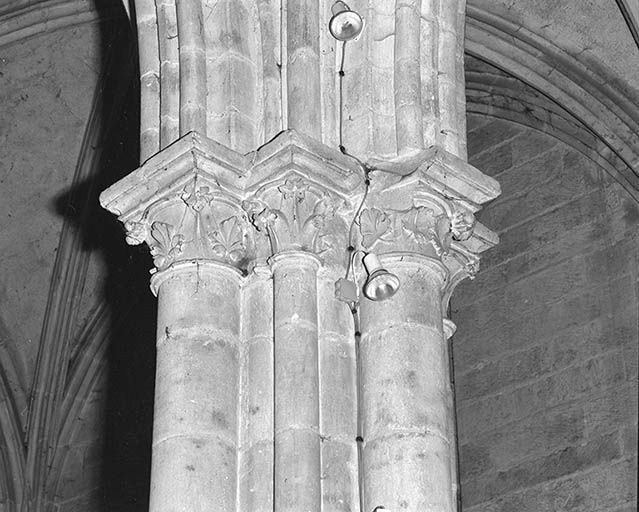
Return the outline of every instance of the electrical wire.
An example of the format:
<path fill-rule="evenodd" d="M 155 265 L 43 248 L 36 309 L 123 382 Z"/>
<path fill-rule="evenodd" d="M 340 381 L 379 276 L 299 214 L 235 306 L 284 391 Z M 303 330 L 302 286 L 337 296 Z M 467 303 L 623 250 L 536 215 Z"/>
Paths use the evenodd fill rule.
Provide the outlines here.
<path fill-rule="evenodd" d="M 344 68 L 345 62 L 345 58 L 346 42 L 348 41 L 343 41 L 342 46 L 340 66 L 338 71 L 339 81 L 339 108 L 338 112 L 339 118 L 339 148 L 342 153 L 346 154 L 346 150 L 343 144 L 343 85 L 345 73 Z"/>
<path fill-rule="evenodd" d="M 347 262 L 344 280 L 348 280 L 352 271 L 354 278 L 354 259 L 359 252 L 365 252 L 360 249 L 355 249 L 354 230 L 368 196 L 370 187 L 370 179 L 369 174 L 373 169 L 345 149 L 343 138 L 343 121 L 344 99 L 343 91 L 345 72 L 345 59 L 346 41 L 343 41 L 339 68 L 338 72 L 339 80 L 339 106 L 338 117 L 339 139 L 339 150 L 345 155 L 355 160 L 364 173 L 364 193 L 351 221 L 348 232 Z M 356 439 L 358 478 L 359 512 L 364 512 L 364 505 L 365 501 L 364 492 L 363 447 L 364 442 L 363 435 L 361 374 L 360 353 L 360 343 L 361 339 L 359 309 L 359 302 L 350 302 L 349 306 L 354 320 L 356 397 Z"/>

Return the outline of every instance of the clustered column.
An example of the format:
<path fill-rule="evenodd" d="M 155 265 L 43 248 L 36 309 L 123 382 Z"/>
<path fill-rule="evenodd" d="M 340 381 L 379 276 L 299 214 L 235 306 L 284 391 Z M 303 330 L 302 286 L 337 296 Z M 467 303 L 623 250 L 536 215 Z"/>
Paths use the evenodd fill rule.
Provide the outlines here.
<path fill-rule="evenodd" d="M 326 271 L 343 266 L 349 223 L 365 190 L 362 168 L 343 155 L 294 132 L 285 132 L 248 158 L 195 133 L 187 134 L 101 195 L 102 205 L 119 215 L 126 228 L 128 243 L 148 243 L 155 262 L 151 286 L 158 299 L 157 374 L 151 485 L 151 511 L 163 511 L 241 510 L 318 511 L 322 508 L 322 470 L 347 472 L 350 482 L 356 482 L 357 467 L 352 464 L 356 439 L 350 435 L 350 450 L 333 453 L 322 467 L 321 383 L 320 362 L 333 348 L 319 338 L 319 314 L 330 325 L 329 311 L 338 309 L 341 325 L 349 311 L 325 291 Z M 349 350 L 345 373 L 352 376 L 355 363 Z M 347 403 L 354 404 L 355 387 L 351 385 L 345 392 L 352 395 Z M 336 424 L 343 420 L 329 412 L 323 415 Z M 317 290 L 320 270 L 323 290 Z M 343 501 L 352 499 L 352 489 Z"/>
<path fill-rule="evenodd" d="M 457 510 L 454 490 L 456 486 L 454 413 L 449 367 L 448 339 L 453 323 L 444 317 L 449 297 L 458 281 L 476 273 L 479 252 L 496 243 L 496 236 L 474 220 L 476 205 L 500 193 L 496 181 L 483 176 L 462 160 L 440 150 L 428 150 L 417 154 L 412 161 L 415 170 L 408 174 L 401 173 L 392 164 L 371 173 L 372 188 L 359 222 L 361 241 L 364 250 L 378 252 L 382 264 L 400 279 L 400 287 L 392 298 L 379 302 L 364 299 L 360 301 L 361 333 L 360 351 L 363 454 L 362 460 L 364 510 L 373 510 L 378 507 L 395 510 L 446 512 Z"/>
<path fill-rule="evenodd" d="M 151 511 L 331 512 L 361 510 L 454 511 L 456 482 L 453 403 L 446 341 L 453 327 L 444 312 L 455 284 L 476 272 L 479 253 L 498 242 L 495 236 L 473 218 L 480 205 L 500 194 L 498 184 L 466 163 L 463 63 L 464 0 L 398 0 L 368 6 L 364 32 L 346 48 L 327 33 L 330 6 L 317 2 L 136 0 L 141 82 L 141 152 L 144 165 L 104 192 L 100 202 L 126 225 L 128 243 L 149 245 L 155 264 L 150 286 L 158 298 L 157 372 L 151 491 Z M 360 257 L 373 251 L 401 283 L 395 297 L 375 303 L 352 289 L 342 303 L 333 294 L 333 284 L 346 274 L 364 285 Z M 342 144 L 367 162 L 336 151 Z M 356 253 L 354 272 L 345 272 L 352 252 Z M 360 314 L 355 324 L 350 309 Z"/>

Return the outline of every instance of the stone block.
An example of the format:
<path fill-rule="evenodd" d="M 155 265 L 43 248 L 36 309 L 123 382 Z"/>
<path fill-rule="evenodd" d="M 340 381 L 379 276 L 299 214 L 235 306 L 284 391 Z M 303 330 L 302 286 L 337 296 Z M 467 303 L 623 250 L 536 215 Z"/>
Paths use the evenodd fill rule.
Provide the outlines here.
<path fill-rule="evenodd" d="M 469 134 L 479 129 L 480 129 L 491 121 L 490 117 L 483 115 L 478 115 L 471 112 L 467 113 L 467 118 L 466 122 L 468 135 Z M 478 168 L 482 168 L 480 166 L 476 165 Z"/>
<path fill-rule="evenodd" d="M 250 447 L 240 453 L 239 494 L 239 511 L 264 512 L 273 512 L 273 442 L 261 442 Z"/>
<path fill-rule="evenodd" d="M 202 512 L 210 510 L 212 503 L 221 510 L 235 510 L 236 500 L 237 453 L 234 445 L 214 435 L 170 437 L 153 446 L 150 510 L 189 512 Z"/>
<path fill-rule="evenodd" d="M 243 363 L 242 374 L 243 385 L 242 394 L 242 407 L 240 414 L 242 425 L 242 436 L 241 445 L 248 447 L 255 443 L 273 438 L 273 345 L 270 339 L 260 338 L 248 343 L 245 348 L 246 357 Z"/>
<path fill-rule="evenodd" d="M 211 269 L 202 269 L 198 272 L 194 266 L 193 272 L 186 272 L 168 278 L 161 286 L 158 296 L 158 342 L 181 328 L 189 328 L 197 326 L 237 337 L 240 329 L 239 278 L 233 271 L 224 269 L 214 275 L 210 275 Z"/>
<path fill-rule="evenodd" d="M 503 190 L 502 196 L 482 212 L 481 219 L 483 223 L 501 230 L 506 230 L 541 213 L 555 208 L 559 205 L 594 191 L 598 192 L 599 183 L 585 172 L 579 172 L 564 170 L 562 162 L 565 153 L 560 150 L 546 152 L 522 168 L 514 168 L 499 175 L 499 180 Z"/>
<path fill-rule="evenodd" d="M 577 406 L 569 409 L 556 407 L 543 414 L 537 414 L 520 421 L 510 423 L 505 427 L 485 432 L 478 433 L 460 446 L 460 459 L 463 463 L 464 452 L 470 449 L 472 453 L 486 449 L 489 456 L 491 466 L 498 469 L 509 467 L 513 461 L 518 461 L 530 457 L 534 458 L 557 450 L 571 444 L 575 444 L 584 437 L 584 410 Z"/>
<path fill-rule="evenodd" d="M 479 361 L 467 371 L 458 367 L 456 375 L 456 389 L 460 400 L 465 401 L 500 392 L 511 387 L 538 380 L 548 374 L 581 364 L 592 359 L 622 348 L 624 340 L 623 336 L 615 336 L 615 330 L 610 319 L 600 317 L 588 323 L 562 329 L 549 339 L 535 339 L 538 344 L 515 352 L 504 354 L 501 358 Z"/>
<path fill-rule="evenodd" d="M 247 281 L 242 290 L 242 307 L 241 330 L 243 340 L 251 340 L 257 337 L 265 337 L 272 338 L 273 332 L 273 283 L 269 272 L 265 269 L 261 269 L 259 275 L 255 272 L 247 278 Z"/>
<path fill-rule="evenodd" d="M 275 369 L 275 415 L 276 429 L 285 428 L 292 425 L 317 428 L 319 424 L 319 410 L 318 403 L 319 397 L 318 354 L 318 341 L 316 329 L 302 325 L 287 324 L 276 328 L 274 361 Z"/>
<path fill-rule="evenodd" d="M 355 440 L 357 427 L 357 403 L 356 370 L 354 338 L 347 339 L 330 336 L 322 336 L 319 343 L 320 365 L 320 394 L 321 424 L 320 429 L 323 435 L 351 441 Z"/>
<path fill-rule="evenodd" d="M 436 331 L 442 331 L 442 311 L 441 300 L 442 276 L 417 264 L 402 265 L 389 263 L 388 269 L 400 278 L 400 286 L 396 294 L 390 300 L 375 302 L 363 298 L 361 304 L 361 323 L 363 335 L 379 332 L 384 329 L 403 323 L 427 326 Z"/>
<path fill-rule="evenodd" d="M 486 309 L 474 305 L 472 316 L 452 315 L 458 327 L 456 340 L 460 340 L 474 323 L 472 343 L 462 343 L 458 341 L 453 344 L 456 368 L 468 368 L 480 361 L 497 357 L 506 352 L 512 352 L 533 344 L 538 344 L 540 339 L 544 339 L 559 331 L 583 324 L 603 315 L 609 307 L 602 302 L 602 297 L 599 289 L 587 289 L 585 290 L 576 290 L 561 301 L 554 304 L 545 304 L 527 310 L 522 305 L 518 314 L 509 315 L 509 308 L 504 302 L 503 296 L 493 296 L 485 302 Z M 544 321 L 540 322 L 541 317 Z"/>
<path fill-rule="evenodd" d="M 231 442 L 236 442 L 239 381 L 239 356 L 237 346 L 223 338 L 215 338 L 206 333 L 173 334 L 158 347 L 156 377 L 154 424 L 154 439 L 158 441 L 170 436 L 217 432 Z"/>
<path fill-rule="evenodd" d="M 319 434 L 315 431 L 304 429 L 291 429 L 281 432 L 276 432 L 275 443 L 275 510 L 289 511 L 291 512 L 299 510 L 310 511 L 318 511 L 321 502 L 320 483 L 321 468 L 320 463 L 320 441 Z"/>
<path fill-rule="evenodd" d="M 513 459 L 514 464 L 508 468 L 490 471 L 478 477 L 466 474 L 462 474 L 462 482 L 463 502 L 468 506 L 490 500 L 518 489 L 536 485 L 544 482 L 553 480 L 613 461 L 622 457 L 617 432 L 593 439 L 584 444 L 568 446 L 562 449 L 542 457 L 522 462 Z"/>
<path fill-rule="evenodd" d="M 105 497 L 103 488 L 99 487 L 95 487 L 75 496 L 64 499 L 57 499 L 55 503 L 55 512 L 85 512 L 91 510 L 100 510 L 104 505 Z M 10 508 L 4 509 L 3 504 L 0 502 L 0 511 L 4 512 L 11 510 Z"/>
<path fill-rule="evenodd" d="M 637 391 L 636 382 L 628 382 L 603 390 L 591 395 L 584 402 L 583 406 L 585 413 L 585 435 L 590 438 L 618 429 L 624 431 L 628 428 L 632 429 L 639 413 L 637 402 Z"/>
<path fill-rule="evenodd" d="M 477 156 L 471 155 L 469 161 L 472 165 L 485 172 L 492 177 L 498 177 L 502 172 L 511 168 L 513 164 L 513 154 L 512 147 L 509 143 L 494 146 L 493 151 L 483 152 Z"/>
<path fill-rule="evenodd" d="M 500 234 L 500 244 L 488 251 L 482 258 L 482 264 L 486 269 L 491 267 L 521 254 L 547 246 L 547 250 L 553 250 L 559 252 L 564 249 L 568 250 L 571 255 L 590 251 L 594 242 L 603 245 L 602 235 L 606 233 L 608 227 L 603 206 L 601 204 L 600 192 L 595 191 L 583 196 L 577 197 L 572 201 L 538 216 L 539 212 L 531 212 L 529 219 L 512 229 L 503 230 L 498 226 L 491 226 Z M 580 245 L 574 248 L 570 247 L 575 243 Z M 483 222 L 483 217 L 480 213 L 479 220 Z"/>
<path fill-rule="evenodd" d="M 439 437 L 426 434 L 404 434 L 399 433 L 372 443 L 366 443 L 364 451 L 364 469 L 365 475 L 364 496 L 365 510 L 374 510 L 378 505 L 390 510 L 405 510 L 409 512 L 418 512 L 426 510 L 434 512 L 446 512 L 451 510 L 451 481 L 448 444 Z"/>
<path fill-rule="evenodd" d="M 444 342 L 440 336 L 427 328 L 410 325 L 399 325 L 381 334 L 372 335 L 362 339 L 360 356 L 361 366 L 362 405 L 365 439 L 385 435 L 395 430 L 433 430 L 442 435 L 447 431 L 447 414 L 449 386 Z"/>
<path fill-rule="evenodd" d="M 358 481 L 357 449 L 354 438 L 348 443 L 337 441 L 323 436 L 321 443 L 322 471 L 322 511 L 327 512 L 350 512 L 357 509 L 357 505 L 359 500 Z"/>
<path fill-rule="evenodd" d="M 475 131 L 474 136 L 468 140 L 468 146 L 469 162 L 474 165 L 474 161 L 481 152 L 494 148 L 498 140 L 502 145 L 513 139 L 519 134 L 524 132 L 525 128 L 520 126 L 509 124 L 496 120 L 486 124 Z"/>
<path fill-rule="evenodd" d="M 84 494 L 92 488 L 100 485 L 102 475 L 101 466 L 101 462 L 103 454 L 103 448 L 102 443 L 98 442 L 84 444 L 77 444 L 71 447 L 67 450 L 60 480 L 57 487 L 56 492 L 58 495 L 67 499 Z"/>
<path fill-rule="evenodd" d="M 575 474 L 568 478 L 554 480 L 512 492 L 488 502 L 469 507 L 469 512 L 510 512 L 514 510 L 521 512 L 555 512 L 559 510 L 569 512 L 582 512 L 594 510 L 611 510 L 625 506 L 636 499 L 636 459 L 631 458 L 595 467 L 588 471 Z"/>
<path fill-rule="evenodd" d="M 531 383 L 527 383 L 515 388 L 502 391 L 486 399 L 468 402 L 458 401 L 459 421 L 459 435 L 461 439 L 470 439 L 482 430 L 490 431 L 498 427 L 503 428 L 511 422 L 523 422 L 533 414 L 542 414 L 561 404 L 565 407 L 579 407 L 596 393 L 603 394 L 610 393 L 624 382 L 621 365 L 621 353 L 617 352 L 603 356 L 602 361 L 590 360 L 580 365 L 572 367 Z M 605 381 L 593 378 L 597 374 L 603 374 Z"/>

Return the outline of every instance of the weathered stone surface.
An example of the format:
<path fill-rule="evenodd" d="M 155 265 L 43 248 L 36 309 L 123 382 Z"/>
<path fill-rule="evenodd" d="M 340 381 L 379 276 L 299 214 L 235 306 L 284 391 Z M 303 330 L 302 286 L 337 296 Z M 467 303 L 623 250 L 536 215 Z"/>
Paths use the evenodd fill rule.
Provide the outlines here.
<path fill-rule="evenodd" d="M 195 490 L 206 481 L 175 466 L 176 482 L 167 481 L 173 463 L 199 456 L 188 443 L 201 432 L 224 441 L 230 453 L 209 462 L 205 472 L 223 480 L 199 502 L 190 499 L 190 509 L 271 506 L 279 512 L 356 509 L 360 484 L 373 494 L 364 496 L 367 509 L 384 497 L 388 509 L 453 511 L 454 461 L 451 385 L 443 316 L 456 283 L 476 273 L 480 253 L 497 242 L 497 237 L 473 217 L 481 204 L 499 195 L 499 185 L 466 162 L 462 45 L 464 1 L 434 3 L 401 2 L 390 12 L 371 7 L 371 31 L 381 35 L 376 49 L 354 54 L 357 67 L 372 74 L 370 57 L 389 56 L 378 65 L 393 80 L 349 83 L 339 104 L 347 103 L 336 126 L 335 109 L 323 109 L 322 91 L 336 86 L 327 79 L 336 44 L 327 51 L 319 23 L 325 15 L 315 2 L 290 3 L 279 13 L 268 4 L 220 2 L 211 7 L 198 1 L 192 5 L 158 3 L 155 13 L 148 2 L 138 15 L 143 84 L 142 141 L 143 166 L 101 194 L 101 203 L 125 224 L 128 244 L 148 243 L 156 267 L 151 289 L 158 294 L 158 371 L 155 446 L 162 449 L 154 460 L 151 510 L 165 510 L 159 502 L 174 488 L 179 496 L 191 482 Z M 334 298 L 334 283 L 344 270 L 344 259 L 374 250 L 379 252 L 401 279 L 400 292 L 388 303 L 375 303 L 352 296 L 348 306 Z M 281 73 L 281 109 L 262 106 L 259 92 L 269 75 Z M 281 22 L 280 62 L 260 53 L 267 41 L 256 37 L 262 27 L 274 31 Z M 367 165 L 344 151 L 357 130 L 355 146 Z M 338 129 L 340 152 L 322 143 L 335 138 Z M 265 131 L 279 124 L 285 129 L 275 137 Z M 358 461 L 357 445 L 364 443 L 364 464 Z M 179 81 L 179 98 L 169 98 L 175 81 Z M 432 48 L 433 61 L 425 58 L 421 46 Z M 361 317 L 354 321 L 349 310 L 361 307 Z M 273 486 L 256 481 L 258 469 Z M 395 106 L 380 109 L 392 94 Z"/>
<path fill-rule="evenodd" d="M 452 302 L 452 317 L 458 325 L 454 348 L 463 504 L 472 511 L 621 510 L 636 499 L 630 481 L 636 480 L 636 444 L 637 387 L 636 383 L 637 311 L 637 258 L 636 225 L 630 226 L 635 207 L 597 166 L 564 145 L 517 127 L 518 136 L 504 142 L 484 140 L 483 152 L 470 161 L 490 167 L 492 147 L 500 154 L 518 155 L 506 169 L 504 157 L 495 162 L 508 199 L 498 200 L 481 213 L 500 231 L 501 244 L 483 258 L 483 267 L 472 286 L 461 286 Z M 506 122 L 493 120 L 491 129 L 508 133 Z M 491 125 L 479 124 L 478 132 Z"/>
<path fill-rule="evenodd" d="M 427 510 L 435 512 L 444 512 L 452 509 L 450 488 L 451 483 L 448 442 L 435 435 L 424 433 L 397 433 L 389 437 L 367 444 L 365 454 L 365 466 L 364 501 L 366 510 L 372 510 L 380 505 L 389 510 L 406 510 L 412 512 Z"/>

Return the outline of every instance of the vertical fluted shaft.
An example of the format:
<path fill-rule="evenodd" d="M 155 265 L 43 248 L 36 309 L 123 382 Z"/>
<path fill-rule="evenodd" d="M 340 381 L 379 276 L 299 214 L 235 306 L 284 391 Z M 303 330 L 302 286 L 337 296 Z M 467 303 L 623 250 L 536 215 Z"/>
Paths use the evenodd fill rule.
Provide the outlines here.
<path fill-rule="evenodd" d="M 320 466 L 318 345 L 317 306 L 317 272 L 319 265 L 319 259 L 310 253 L 291 251 L 278 254 L 272 258 L 274 297 L 274 398 L 275 402 L 274 421 L 275 449 L 274 472 L 274 511 L 279 512 L 319 512 L 321 507 Z"/>
<path fill-rule="evenodd" d="M 158 293 L 157 360 L 150 502 L 150 512 L 207 512 L 214 509 L 228 511 L 236 510 L 237 425 L 239 381 L 239 329 L 240 325 L 239 272 L 229 266 L 214 264 L 186 264 L 176 269 L 168 269 L 155 275 L 152 284 Z"/>
<path fill-rule="evenodd" d="M 175 0 L 156 0 L 157 6 L 158 32 L 164 36 L 159 39 L 160 77 L 160 146 L 163 149 L 179 138 L 180 81 L 179 76 L 179 47 Z"/>
<path fill-rule="evenodd" d="M 362 334 L 360 351 L 364 453 L 363 459 L 364 509 L 368 511 L 380 506 L 390 510 L 449 512 L 454 510 L 451 500 L 451 481 L 449 423 L 450 408 L 446 348 L 442 320 L 441 293 L 448 271 L 438 260 L 415 254 L 403 253 L 397 256 L 389 255 L 382 260 L 400 277 L 401 287 L 392 300 L 377 303 L 365 299 L 361 304 L 361 322 Z"/>
<path fill-rule="evenodd" d="M 437 52 L 438 86 L 439 84 L 438 94 L 440 106 L 439 119 L 440 134 L 442 138 L 441 145 L 448 151 L 456 155 L 460 155 L 460 138 L 465 139 L 465 133 L 461 133 L 459 123 L 458 109 L 459 105 L 459 88 L 464 89 L 464 82 L 458 83 L 458 76 L 459 60 L 463 58 L 463 47 L 459 43 L 459 39 L 463 39 L 463 32 L 460 34 L 458 22 L 459 3 L 463 3 L 463 0 L 452 1 L 448 0 L 439 0 L 439 42 Z"/>
<path fill-rule="evenodd" d="M 402 153 L 412 149 L 421 149 L 424 145 L 422 129 L 422 106 L 421 91 L 420 58 L 421 47 L 420 42 L 421 0 L 397 0 L 395 12 L 395 99 L 397 142 L 398 152 Z"/>
<path fill-rule="evenodd" d="M 259 265 L 248 277 L 242 291 L 242 328 L 241 409 L 240 467 L 239 474 L 239 504 L 238 511 L 257 512 L 273 512 L 273 361 L 273 284 L 270 269 L 264 265 Z"/>
<path fill-rule="evenodd" d="M 286 17 L 286 43 L 287 65 L 286 69 L 287 91 L 288 128 L 297 130 L 321 140 L 320 91 L 319 38 L 319 9 L 320 3 L 316 0 L 297 0 L 293 2 L 287 2 Z"/>
<path fill-rule="evenodd" d="M 158 44 L 159 35 L 156 13 L 156 6 L 154 0 L 136 0 L 136 17 L 139 45 L 140 89 L 141 100 L 140 115 L 140 161 L 143 162 L 160 149 L 160 135 L 159 131 L 160 117 L 160 64 Z"/>
<path fill-rule="evenodd" d="M 350 510 L 357 510 L 354 505 L 358 503 L 357 454 L 357 389 L 355 343 L 353 318 L 350 310 L 344 303 L 335 299 L 335 281 L 344 275 L 342 269 L 325 266 L 318 277 L 319 358 L 320 364 L 320 422 L 322 461 L 322 512 L 340 512 Z"/>
<path fill-rule="evenodd" d="M 180 136 L 194 130 L 206 135 L 207 91 L 206 49 L 205 45 L 202 6 L 200 1 L 178 1 L 176 2 L 177 14 L 177 22 L 179 33 L 180 124 Z"/>

